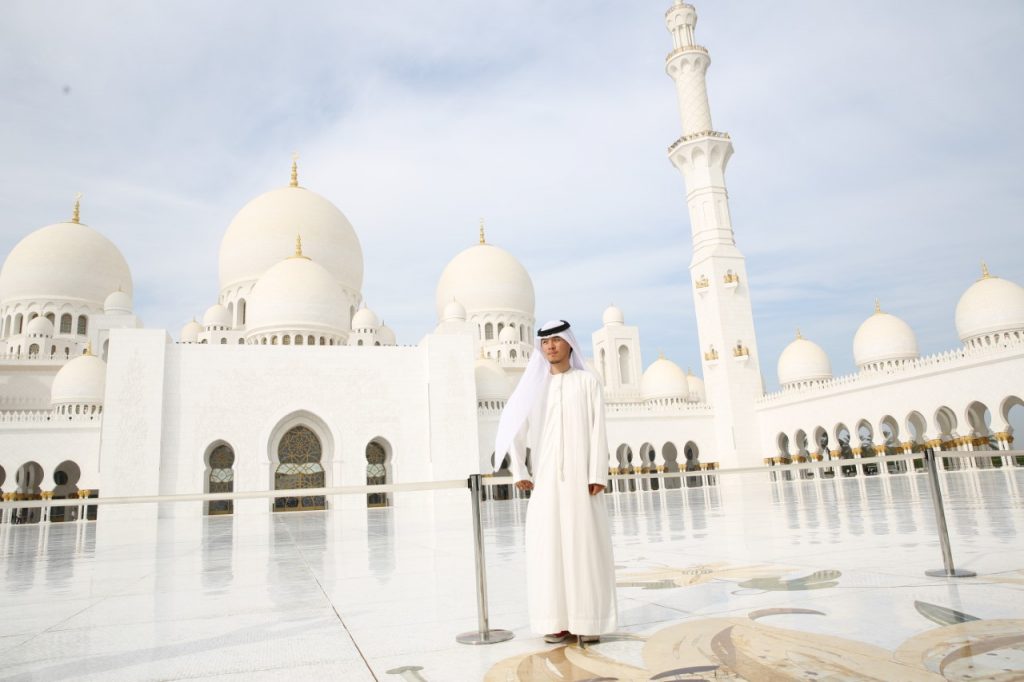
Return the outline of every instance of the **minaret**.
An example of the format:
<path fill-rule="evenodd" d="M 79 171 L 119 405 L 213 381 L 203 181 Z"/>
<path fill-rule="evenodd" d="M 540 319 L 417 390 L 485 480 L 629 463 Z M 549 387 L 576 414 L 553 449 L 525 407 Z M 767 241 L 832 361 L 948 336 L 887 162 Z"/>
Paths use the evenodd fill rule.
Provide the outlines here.
<path fill-rule="evenodd" d="M 724 171 L 733 151 L 729 135 L 713 129 L 706 87 L 706 74 L 710 59 L 707 49 L 696 44 L 694 38 L 697 16 L 693 6 L 677 0 L 666 14 L 666 23 L 673 40 L 673 49 L 666 57 L 666 72 L 675 81 L 681 114 L 683 135 L 667 149 L 671 162 L 683 173 L 692 232 L 693 248 L 690 270 L 707 397 L 715 412 L 717 447 L 713 456 L 725 467 L 755 465 L 762 462 L 753 403 L 763 392 L 745 259 L 736 246 L 730 217 Z"/>

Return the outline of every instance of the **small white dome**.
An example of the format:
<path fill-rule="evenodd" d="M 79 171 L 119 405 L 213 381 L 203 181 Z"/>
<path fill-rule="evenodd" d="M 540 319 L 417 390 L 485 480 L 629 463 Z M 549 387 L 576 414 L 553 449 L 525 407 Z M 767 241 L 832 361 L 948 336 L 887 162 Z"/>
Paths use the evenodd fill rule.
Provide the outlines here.
<path fill-rule="evenodd" d="M 677 364 L 660 356 L 659 359 L 652 363 L 643 374 L 641 381 L 641 394 L 644 400 L 662 398 L 679 398 L 686 399 L 689 393 L 687 376 Z"/>
<path fill-rule="evenodd" d="M 104 302 L 103 307 L 105 314 L 131 314 L 133 309 L 133 303 L 132 296 L 123 291 L 119 290 L 108 295 Z"/>
<path fill-rule="evenodd" d="M 44 227 L 26 236 L 11 250 L 0 271 L 0 303 L 22 300 L 82 300 L 99 307 L 110 292 L 120 288 L 131 294 L 132 282 L 129 268 L 122 254 L 114 244 L 100 233 L 84 224 L 65 222 Z"/>
<path fill-rule="evenodd" d="M 891 361 L 898 361 L 917 358 L 919 354 L 916 336 L 911 327 L 900 318 L 884 312 L 876 305 L 876 312 L 861 324 L 856 333 L 853 342 L 853 351 L 855 363 L 859 368 L 876 363 Z"/>
<path fill-rule="evenodd" d="M 204 327 L 193 319 L 182 327 L 179 338 L 180 343 L 198 343 L 198 335 L 204 331 Z"/>
<path fill-rule="evenodd" d="M 604 326 L 616 325 L 620 325 L 624 324 L 624 316 L 622 310 L 614 305 L 610 305 L 604 312 L 602 318 Z"/>
<path fill-rule="evenodd" d="M 397 341 L 395 333 L 390 327 L 382 323 L 377 330 L 377 339 L 382 346 L 393 346 L 397 345 Z"/>
<path fill-rule="evenodd" d="M 523 266 L 508 252 L 491 244 L 481 243 L 462 251 L 449 262 L 441 274 L 436 291 L 436 309 L 439 319 L 444 319 L 444 309 L 453 298 L 461 303 L 468 314 L 487 312 L 515 312 L 532 319 L 534 312 L 535 299 L 532 280 Z"/>
<path fill-rule="evenodd" d="M 706 391 L 704 382 L 701 378 L 694 375 L 689 370 L 687 373 L 687 383 L 689 391 L 688 402 L 707 403 Z"/>
<path fill-rule="evenodd" d="M 29 336 L 38 336 L 53 337 L 54 333 L 54 326 L 49 319 L 43 316 L 39 316 L 30 320 L 26 327 L 26 334 Z"/>
<path fill-rule="evenodd" d="M 462 322 L 466 321 L 467 316 L 465 307 L 457 300 L 453 298 L 445 306 L 442 313 L 441 320 L 443 322 L 457 321 Z"/>
<path fill-rule="evenodd" d="M 360 291 L 363 277 L 363 257 L 360 243 L 352 225 L 337 207 L 318 194 L 302 187 L 283 187 L 260 195 L 248 203 L 237 213 L 224 234 L 219 254 L 219 277 L 221 290 L 256 280 L 279 262 L 282 256 L 290 252 L 298 232 L 302 235 L 304 253 L 327 270 L 338 284 L 356 294 Z"/>
<path fill-rule="evenodd" d="M 489 358 L 478 358 L 475 364 L 474 372 L 478 401 L 487 400 L 505 401 L 511 393 L 511 387 L 507 376 L 503 369 L 493 360 Z"/>
<path fill-rule="evenodd" d="M 830 361 L 826 353 L 819 345 L 800 336 L 798 331 L 797 337 L 784 349 L 779 358 L 777 366 L 777 371 L 780 385 L 785 386 L 789 384 L 832 378 L 832 373 Z"/>
<path fill-rule="evenodd" d="M 345 334 L 349 331 L 348 303 L 343 291 L 329 271 L 311 259 L 301 255 L 287 258 L 279 262 L 260 277 L 253 289 L 247 308 L 247 331 L 249 336 L 264 332 L 302 330 L 326 331 L 337 334 Z"/>
<path fill-rule="evenodd" d="M 365 306 L 356 311 L 352 319 L 351 325 L 352 329 L 361 330 L 376 330 L 380 325 L 380 321 L 376 314 L 370 309 Z"/>
<path fill-rule="evenodd" d="M 106 369 L 106 363 L 99 358 L 90 354 L 86 354 L 75 358 L 63 366 L 54 377 L 51 389 L 51 401 L 52 405 L 67 404 L 102 404 L 104 396 Z"/>
<path fill-rule="evenodd" d="M 203 316 L 203 326 L 207 328 L 212 327 L 225 327 L 229 328 L 232 326 L 230 314 L 226 307 L 218 303 L 209 307 Z"/>
<path fill-rule="evenodd" d="M 990 334 L 1024 329 L 1024 288 L 1012 281 L 989 275 L 986 268 L 983 272 L 984 276 L 968 288 L 958 301 L 955 313 L 955 322 L 959 338 L 965 342 L 973 338 Z"/>
<path fill-rule="evenodd" d="M 515 328 L 511 326 L 506 326 L 500 331 L 498 339 L 500 343 L 513 343 L 518 342 L 519 338 Z"/>

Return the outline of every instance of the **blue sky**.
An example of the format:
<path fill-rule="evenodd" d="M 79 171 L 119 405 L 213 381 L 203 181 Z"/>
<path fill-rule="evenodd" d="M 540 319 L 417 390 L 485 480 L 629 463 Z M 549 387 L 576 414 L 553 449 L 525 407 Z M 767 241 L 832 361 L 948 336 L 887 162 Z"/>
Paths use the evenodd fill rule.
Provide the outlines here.
<path fill-rule="evenodd" d="M 83 219 L 119 245 L 134 272 L 136 309 L 148 326 L 177 330 L 216 300 L 218 244 L 233 215 L 251 198 L 287 182 L 290 153 L 299 150 L 301 183 L 337 204 L 357 229 L 365 257 L 364 298 L 405 343 L 416 343 L 434 325 L 433 290 L 446 261 L 476 240 L 478 218 L 487 218 L 489 240 L 517 255 L 534 277 L 538 319 L 570 317 L 585 336 L 599 325 L 604 306 L 615 302 L 640 329 L 646 365 L 662 350 L 680 365 L 700 367 L 689 280 L 690 236 L 682 179 L 664 153 L 681 132 L 674 87 L 662 68 L 671 43 L 662 21 L 667 2 L 586 1 L 486 3 L 452 0 L 437 3 L 57 2 L 15 0 L 0 10 L 0 255 L 30 231 L 68 217 L 75 192 L 84 192 Z M 884 309 L 909 321 L 925 354 L 957 346 L 952 314 L 958 297 L 978 276 L 983 257 L 993 273 L 1024 284 L 1023 81 L 1024 4 L 1011 0 L 965 4 L 915 0 L 898 3 L 746 2 L 699 2 L 698 41 L 711 51 L 709 90 L 715 128 L 731 133 L 736 150 L 727 174 L 738 245 L 747 257 L 765 380 L 775 385 L 775 361 L 797 328 L 828 351 L 837 374 L 852 371 L 852 336 L 879 297 Z"/>

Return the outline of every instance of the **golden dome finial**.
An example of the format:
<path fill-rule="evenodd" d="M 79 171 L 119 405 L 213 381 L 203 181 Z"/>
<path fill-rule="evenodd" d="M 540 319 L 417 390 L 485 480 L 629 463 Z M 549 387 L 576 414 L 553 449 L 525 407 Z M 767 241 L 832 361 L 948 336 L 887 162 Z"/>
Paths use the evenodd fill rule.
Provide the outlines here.
<path fill-rule="evenodd" d="M 800 328 L 798 326 L 796 329 L 796 339 L 803 339 Z"/>
<path fill-rule="evenodd" d="M 75 202 L 72 215 L 71 222 L 77 224 L 80 222 L 80 201 L 82 197 L 82 193 L 80 192 L 75 194 Z"/>
<path fill-rule="evenodd" d="M 291 171 L 290 182 L 290 187 L 298 188 L 298 180 L 297 161 L 300 155 L 296 152 L 293 152 L 292 157 Z"/>
<path fill-rule="evenodd" d="M 986 262 L 982 259 L 981 263 L 982 279 L 986 279 L 991 277 L 990 273 L 987 266 Z"/>
<path fill-rule="evenodd" d="M 92 346 L 92 342 L 88 340 L 86 348 L 84 352 L 84 355 L 88 356 L 92 356 L 93 354 Z"/>
<path fill-rule="evenodd" d="M 874 310 L 875 314 L 880 314 L 882 311 L 880 305 L 880 299 L 876 297 L 875 302 L 875 308 Z"/>
<path fill-rule="evenodd" d="M 687 376 L 693 376 L 692 369 L 693 368 L 688 367 L 686 372 L 687 374 Z"/>
<path fill-rule="evenodd" d="M 480 217 L 479 226 L 479 244 L 486 244 L 485 233 L 485 228 L 484 219 Z"/>
<path fill-rule="evenodd" d="M 658 356 L 660 360 L 664 360 L 665 358 L 665 356 L 662 350 L 659 347 L 658 352 Z"/>
<path fill-rule="evenodd" d="M 295 250 L 292 258 L 295 258 L 310 259 L 304 255 L 302 249 L 302 243 L 301 234 L 297 234 L 295 244 Z"/>

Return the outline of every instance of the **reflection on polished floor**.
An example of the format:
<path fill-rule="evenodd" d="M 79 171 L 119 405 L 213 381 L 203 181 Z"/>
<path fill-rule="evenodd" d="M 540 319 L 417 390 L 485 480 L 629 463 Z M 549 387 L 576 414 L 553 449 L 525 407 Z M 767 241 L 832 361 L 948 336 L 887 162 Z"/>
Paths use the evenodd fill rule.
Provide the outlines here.
<path fill-rule="evenodd" d="M 923 571 L 942 567 L 934 517 L 922 474 L 772 482 L 768 473 L 719 476 L 715 486 L 610 495 L 619 588 L 620 631 L 593 647 L 547 645 L 527 628 L 522 546 L 523 501 L 494 502 L 484 505 L 491 625 L 516 631 L 515 640 L 491 646 L 460 646 L 453 637 L 477 626 L 468 494 L 463 491 L 399 494 L 394 507 L 271 515 L 0 527 L 0 678 L 29 680 L 308 679 L 357 680 L 530 680 L 827 679 L 923 680 L 1024 679 L 1024 469 L 951 471 L 943 474 L 948 520 L 956 566 L 976 571 L 979 577 L 959 580 L 927 578 Z"/>

